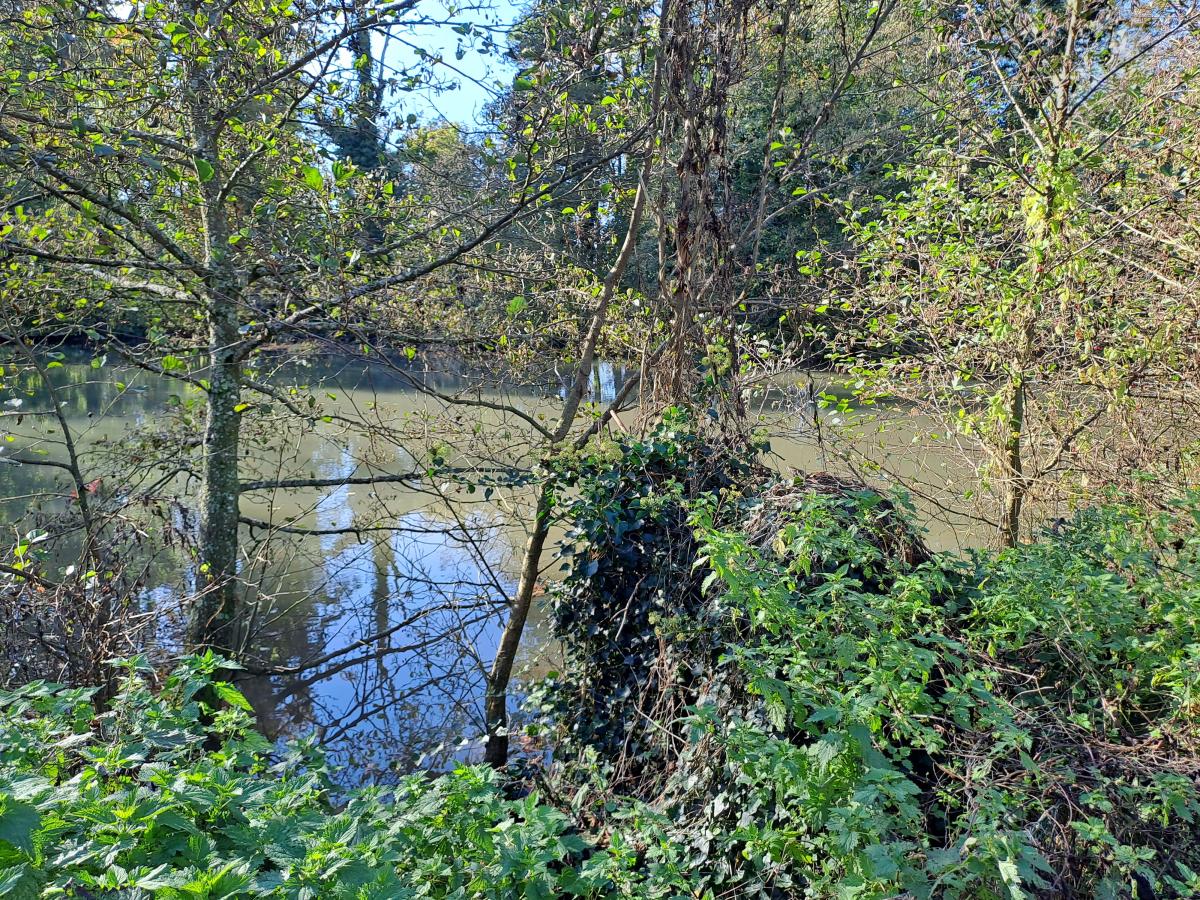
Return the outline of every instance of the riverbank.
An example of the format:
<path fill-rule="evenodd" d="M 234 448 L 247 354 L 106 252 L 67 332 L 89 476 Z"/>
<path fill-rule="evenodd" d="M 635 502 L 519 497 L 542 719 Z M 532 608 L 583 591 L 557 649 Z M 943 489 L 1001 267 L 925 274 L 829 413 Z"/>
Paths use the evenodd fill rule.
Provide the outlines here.
<path fill-rule="evenodd" d="M 284 752 L 255 735 L 248 705 L 231 685 L 214 688 L 224 707 L 213 716 L 202 704 L 217 661 L 193 658 L 163 681 L 134 665 L 111 712 L 94 718 L 87 693 L 33 685 L 0 696 L 1 836 L 8 847 L 0 877 L 10 890 L 79 884 L 88 889 L 183 897 L 194 883 L 222 896 L 553 897 L 834 896 L 851 889 L 861 896 L 1189 896 L 1200 887 L 1200 681 L 1200 495 L 1159 516 L 1121 505 L 1089 509 L 1029 545 L 966 557 L 925 551 L 906 512 L 863 486 L 831 480 L 788 481 L 697 445 L 676 427 L 575 472 L 567 573 L 550 604 L 555 635 L 567 647 L 562 667 L 532 698 L 537 739 L 554 752 L 551 770 L 460 770 L 439 777 L 421 776 L 335 804 L 331 772 L 311 739 Z"/>

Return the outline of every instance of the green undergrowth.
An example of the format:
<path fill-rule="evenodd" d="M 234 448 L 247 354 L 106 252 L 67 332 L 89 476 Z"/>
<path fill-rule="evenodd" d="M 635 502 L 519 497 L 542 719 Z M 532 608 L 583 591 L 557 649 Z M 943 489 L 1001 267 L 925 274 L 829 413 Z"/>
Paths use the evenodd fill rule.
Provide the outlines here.
<path fill-rule="evenodd" d="M 734 669 L 723 681 L 761 701 L 742 717 L 725 716 L 720 692 L 706 691 L 697 705 L 698 730 L 714 752 L 687 755 L 665 788 L 674 808 L 715 822 L 722 852 L 757 862 L 758 880 L 818 896 L 1095 897 L 1200 896 L 1200 571 L 1194 502 L 1172 517 L 1149 520 L 1120 507 L 1089 511 L 1036 544 L 967 560 L 937 555 L 915 566 L 900 564 L 867 542 L 845 547 L 847 506 L 859 521 L 877 507 L 870 497 L 805 499 L 798 520 L 779 529 L 768 548 L 754 544 L 741 531 L 705 527 L 701 553 L 713 580 L 717 613 L 740 628 L 720 664 Z M 744 880 L 746 866 L 739 862 L 730 876 Z"/>
<path fill-rule="evenodd" d="M 469 766 L 439 777 L 414 775 L 395 787 L 365 789 L 338 803 L 319 747 L 309 740 L 283 751 L 254 732 L 248 705 L 231 685 L 212 682 L 222 663 L 213 657 L 190 658 L 162 681 L 138 661 L 124 663 L 122 688 L 105 713 L 96 716 L 89 691 L 37 683 L 0 695 L 0 896 L 216 898 L 250 896 L 325 898 L 710 897 L 1198 897 L 1200 889 L 1200 498 L 1188 498 L 1163 515 L 1118 505 L 1085 511 L 1028 546 L 965 557 L 925 553 L 901 501 L 828 477 L 785 480 L 713 453 L 680 421 L 563 472 L 574 529 L 563 557 L 567 572 L 549 607 L 566 663 L 535 695 L 556 765 L 530 783 Z"/>

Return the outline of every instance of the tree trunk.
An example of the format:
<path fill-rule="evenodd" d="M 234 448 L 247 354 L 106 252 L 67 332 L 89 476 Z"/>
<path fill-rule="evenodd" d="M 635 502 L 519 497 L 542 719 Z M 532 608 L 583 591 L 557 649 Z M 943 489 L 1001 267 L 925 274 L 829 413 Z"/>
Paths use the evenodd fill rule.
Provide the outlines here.
<path fill-rule="evenodd" d="M 201 586 L 190 624 L 189 643 L 193 649 L 214 649 L 232 657 L 239 651 L 237 570 L 239 543 L 239 470 L 241 365 L 239 322 L 240 285 L 229 255 L 230 230 L 222 196 L 215 126 L 203 121 L 204 109 L 197 110 L 196 145 L 201 157 L 215 170 L 200 185 L 203 202 L 206 308 L 209 329 L 207 411 L 202 445 L 203 459 L 200 510 L 199 558 Z"/>
<path fill-rule="evenodd" d="M 237 578 L 239 511 L 238 503 L 240 416 L 236 409 L 240 399 L 240 361 L 228 350 L 230 330 L 236 341 L 237 327 L 228 328 L 228 316 L 219 309 L 210 326 L 210 382 L 203 448 L 199 558 L 203 585 L 193 615 L 191 643 L 195 649 L 211 648 L 230 655 L 238 651 L 236 628 L 238 599 Z"/>
<path fill-rule="evenodd" d="M 1005 489 L 998 530 L 998 536 L 1001 547 L 1012 547 L 1018 543 L 1021 513 L 1026 491 L 1023 467 L 1023 441 L 1025 398 L 1026 389 L 1023 377 L 1019 374 L 1012 379 L 1007 416 L 1005 442 L 1003 450 L 1003 462 L 1005 470 Z"/>
<path fill-rule="evenodd" d="M 553 500 L 549 486 L 544 484 L 538 488 L 533 526 L 525 546 L 517 591 L 511 602 L 510 613 L 486 682 L 485 719 L 487 732 L 484 762 L 496 768 L 506 765 L 508 752 L 507 692 L 525 624 L 531 607 L 539 573 L 542 554 L 548 536 Z M 616 258 L 604 279 L 601 293 L 584 338 L 574 380 L 567 393 L 557 426 L 547 440 L 546 455 L 558 452 L 569 437 L 593 371 L 596 351 L 612 300 L 634 250 L 645 205 L 655 148 L 652 141 L 645 151 L 638 184 L 624 239 Z M 654 107 L 657 119 L 658 93 L 656 76 Z"/>
<path fill-rule="evenodd" d="M 548 486 L 539 487 L 533 528 L 526 541 L 517 591 L 512 601 L 509 619 L 504 629 L 487 681 L 487 692 L 485 700 L 485 720 L 488 727 L 483 762 L 498 769 L 506 764 L 509 750 L 507 704 L 507 692 L 525 624 L 531 608 L 540 570 L 540 562 L 549 531 L 549 520 L 551 505 Z"/>
<path fill-rule="evenodd" d="M 1026 425 L 1027 377 L 1035 357 L 1034 344 L 1036 322 L 1040 312 L 1038 299 L 1049 294 L 1053 286 L 1049 274 L 1055 268 L 1047 263 L 1050 243 L 1062 239 L 1063 213 L 1058 204 L 1056 176 L 1069 123 L 1071 87 L 1075 63 L 1075 45 L 1080 26 L 1080 0 L 1069 0 L 1066 39 L 1054 102 L 1054 111 L 1045 147 L 1049 172 L 1040 190 L 1045 208 L 1041 220 L 1029 222 L 1031 240 L 1027 263 L 1036 275 L 1025 309 L 1009 383 L 1002 459 L 1005 481 L 1005 488 L 998 528 L 998 540 L 1002 547 L 1016 546 L 1020 535 L 1020 516 L 1030 486 L 1024 470 L 1023 441 Z"/>

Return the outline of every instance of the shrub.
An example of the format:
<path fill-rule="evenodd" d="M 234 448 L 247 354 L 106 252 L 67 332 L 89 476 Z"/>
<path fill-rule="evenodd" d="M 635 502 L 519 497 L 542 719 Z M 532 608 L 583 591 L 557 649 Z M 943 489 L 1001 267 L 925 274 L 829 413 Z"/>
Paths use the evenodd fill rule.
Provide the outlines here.
<path fill-rule="evenodd" d="M 621 832 L 631 845 L 665 853 L 693 891 L 740 897 L 823 897 L 1200 896 L 1200 495 L 1155 518 L 1119 504 L 1083 512 L 1034 543 L 998 554 L 930 555 L 913 532 L 905 502 L 830 476 L 780 477 L 705 446 L 682 422 L 672 421 L 646 439 L 627 437 L 605 459 L 584 459 L 574 471 L 565 577 L 552 594 L 552 621 L 565 649 L 564 672 L 538 697 L 559 763 L 557 793 L 572 797 L 577 820 L 599 833 Z M 656 841 L 642 841 L 621 819 L 631 796 L 657 815 Z"/>
<path fill-rule="evenodd" d="M 916 562 L 885 550 L 878 528 L 882 497 L 866 493 L 809 493 L 766 534 L 714 526 L 712 504 L 698 507 L 701 563 L 709 572 L 713 623 L 725 622 L 726 649 L 691 720 L 697 734 L 677 762 L 662 805 L 675 825 L 674 840 L 690 846 L 689 868 L 749 896 L 783 890 L 809 896 L 1019 897 L 1028 895 L 1109 897 L 1200 896 L 1200 543 L 1198 498 L 1155 520 L 1119 506 L 1087 511 L 1035 544 L 964 560 L 944 555 Z"/>
<path fill-rule="evenodd" d="M 412 775 L 393 788 L 362 789 L 338 800 L 315 742 L 276 746 L 254 732 L 246 699 L 220 676 L 229 664 L 210 655 L 189 659 L 161 682 L 142 660 L 121 663 L 120 691 L 106 713 L 95 715 L 91 691 L 34 683 L 0 696 L 0 895 L 19 897 L 549 898 L 1022 897 L 1200 897 L 1200 495 L 1157 517 L 1119 505 L 1084 511 L 1031 545 L 964 558 L 926 553 L 898 500 L 829 477 L 780 478 L 717 453 L 700 456 L 684 425 L 676 422 L 639 445 L 576 467 L 568 571 L 554 601 L 555 625 L 567 645 L 564 673 L 540 694 L 559 761 L 536 791 L 485 769 L 464 767 L 440 777 Z"/>

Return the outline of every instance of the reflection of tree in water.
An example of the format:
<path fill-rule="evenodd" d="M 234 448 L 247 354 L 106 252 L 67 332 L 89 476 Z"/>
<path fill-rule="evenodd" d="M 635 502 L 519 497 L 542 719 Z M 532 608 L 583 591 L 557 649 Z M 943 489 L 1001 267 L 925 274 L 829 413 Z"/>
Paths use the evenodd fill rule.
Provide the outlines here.
<path fill-rule="evenodd" d="M 365 780 L 387 779 L 389 771 L 412 769 L 426 753 L 435 766 L 446 757 L 460 736 L 480 733 L 483 663 L 493 653 L 506 585 L 497 583 L 493 563 L 499 554 L 497 526 L 478 514 L 462 525 L 444 523 L 420 511 L 400 516 L 388 537 L 360 543 L 349 537 L 322 549 L 323 559 L 304 567 L 297 558 L 275 585 L 274 611 L 253 640 L 275 668 L 291 668 L 292 673 L 252 678 L 245 686 L 268 732 L 281 738 L 318 730 L 335 759 Z"/>
<path fill-rule="evenodd" d="M 268 734 L 284 737 L 320 730 L 351 778 L 376 778 L 389 768 L 409 769 L 429 750 L 431 766 L 452 755 L 460 738 L 481 734 L 481 686 L 485 665 L 492 657 L 510 578 L 499 570 L 523 536 L 523 514 L 510 510 L 502 520 L 489 491 L 449 496 L 425 480 L 370 487 L 337 482 L 381 471 L 422 470 L 421 433 L 438 407 L 422 390 L 491 398 L 488 374 L 453 359 L 434 372 L 402 359 L 371 366 L 333 354 L 266 354 L 255 361 L 262 377 L 315 397 L 314 421 L 281 421 L 266 411 L 244 425 L 247 478 L 317 478 L 322 484 L 285 491 L 255 490 L 244 494 L 244 561 L 239 570 L 242 591 L 254 613 L 246 687 Z M 193 408 L 178 381 L 108 362 L 96 369 L 86 354 L 68 354 L 50 373 L 77 438 L 87 478 L 101 477 L 104 508 L 130 515 L 139 544 L 120 557 L 132 575 L 123 596 L 132 597 L 141 631 L 121 630 L 130 653 L 145 649 L 161 660 L 179 652 L 183 607 L 202 585 L 189 553 L 195 542 Z M 12 464 L 0 466 L 0 513 L 6 521 L 53 532 L 55 550 L 68 561 L 77 554 L 78 535 L 67 483 L 55 468 Z M 481 471 L 519 471 L 525 449 L 516 433 L 500 452 L 464 433 L 454 459 Z M 24 410 L 46 407 L 45 383 L 22 372 L 5 383 L 4 398 L 20 399 Z M 62 459 L 61 435 L 28 416 L 18 448 L 35 446 L 51 459 Z M 623 370 L 601 364 L 593 379 L 592 394 L 605 398 L 624 378 Z M 548 371 L 544 393 L 512 390 L 531 410 L 558 380 Z M 332 412 L 334 421 L 313 425 L 320 412 Z"/>

